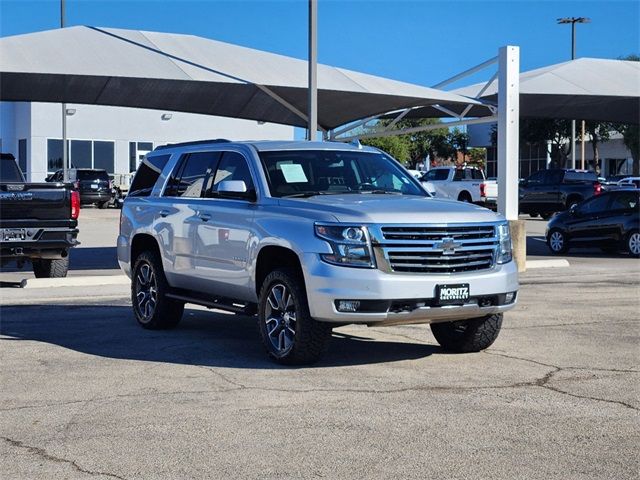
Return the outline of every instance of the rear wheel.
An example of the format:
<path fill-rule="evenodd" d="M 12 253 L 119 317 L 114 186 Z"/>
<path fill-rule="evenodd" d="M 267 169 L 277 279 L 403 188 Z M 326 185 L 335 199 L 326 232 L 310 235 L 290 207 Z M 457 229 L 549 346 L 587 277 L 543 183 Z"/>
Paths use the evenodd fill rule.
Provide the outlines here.
<path fill-rule="evenodd" d="M 263 283 L 260 293 L 259 303 L 258 320 L 262 341 L 270 357 L 278 363 L 287 364 L 309 364 L 317 361 L 326 350 L 331 336 L 331 325 L 314 320 L 310 315 L 306 293 L 303 281 L 297 273 L 291 269 L 282 268 L 275 270 L 268 275 Z"/>
<path fill-rule="evenodd" d="M 568 241 L 565 234 L 561 230 L 557 229 L 552 229 L 549 233 L 547 240 L 547 244 L 552 253 L 557 254 L 561 254 L 566 253 L 569 249 L 568 245 Z"/>
<path fill-rule="evenodd" d="M 107 208 L 109 202 L 108 201 L 106 202 L 99 202 L 97 205 L 97 206 L 99 209 L 103 209 Z"/>
<path fill-rule="evenodd" d="M 472 200 L 470 194 L 467 192 L 461 192 L 459 195 L 457 200 L 460 201 L 467 203 L 470 203 Z"/>
<path fill-rule="evenodd" d="M 546 213 L 541 213 L 540 215 L 543 220 L 547 220 L 551 218 L 552 217 L 554 213 L 552 212 L 544 212 Z"/>
<path fill-rule="evenodd" d="M 529 215 L 531 218 L 535 218 L 539 216 L 539 214 L 537 213 L 529 213 Z"/>
<path fill-rule="evenodd" d="M 451 322 L 431 324 L 431 329 L 434 336 L 440 345 L 447 350 L 464 353 L 481 351 L 489 347 L 497 338 L 501 328 L 503 316 L 502 314 L 495 314 L 482 317 L 465 320 Z"/>
<path fill-rule="evenodd" d="M 640 257 L 640 234 L 638 230 L 632 230 L 627 236 L 626 246 L 628 251 L 631 256 L 636 257 Z"/>
<path fill-rule="evenodd" d="M 33 272 L 36 278 L 62 278 L 67 276 L 69 261 L 69 257 L 58 259 L 32 259 Z"/>
<path fill-rule="evenodd" d="M 156 252 L 150 251 L 145 251 L 136 258 L 132 276 L 132 304 L 136 319 L 143 328 L 154 329 L 173 328 L 180 322 L 184 309 L 184 303 L 166 297 L 169 289 L 160 258 Z"/>

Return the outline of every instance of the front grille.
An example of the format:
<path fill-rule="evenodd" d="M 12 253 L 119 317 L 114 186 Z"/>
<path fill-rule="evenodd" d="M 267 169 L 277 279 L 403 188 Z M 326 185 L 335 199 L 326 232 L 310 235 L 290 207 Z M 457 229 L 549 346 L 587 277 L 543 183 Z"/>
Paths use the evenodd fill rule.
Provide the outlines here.
<path fill-rule="evenodd" d="M 375 247 L 378 252 L 378 261 L 382 260 L 385 264 L 383 269 L 391 272 L 412 273 L 452 274 L 490 269 L 494 266 L 497 243 L 495 225 L 486 225 L 468 226 L 393 226 L 381 227 L 378 235 L 373 235 L 377 240 Z"/>

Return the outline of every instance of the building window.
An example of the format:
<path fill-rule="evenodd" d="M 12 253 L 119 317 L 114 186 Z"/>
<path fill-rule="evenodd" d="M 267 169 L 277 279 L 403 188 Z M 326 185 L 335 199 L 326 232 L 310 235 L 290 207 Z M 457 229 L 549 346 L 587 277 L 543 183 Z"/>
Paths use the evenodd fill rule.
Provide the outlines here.
<path fill-rule="evenodd" d="M 22 172 L 26 175 L 27 169 L 27 139 L 19 139 L 18 144 L 18 163 L 20 168 Z"/>
<path fill-rule="evenodd" d="M 47 167 L 49 172 L 54 172 L 63 168 L 63 144 L 61 139 L 47 139 Z"/>
<path fill-rule="evenodd" d="M 103 169 L 110 173 L 114 173 L 114 143 L 107 141 L 93 141 L 93 167 L 99 169 Z"/>
<path fill-rule="evenodd" d="M 92 142 L 85 140 L 71 140 L 71 149 L 70 154 L 71 164 L 73 168 L 92 168 Z"/>
<path fill-rule="evenodd" d="M 144 157 L 147 153 L 153 150 L 153 142 L 129 142 L 129 148 L 130 164 L 129 166 L 130 172 L 136 171 Z"/>

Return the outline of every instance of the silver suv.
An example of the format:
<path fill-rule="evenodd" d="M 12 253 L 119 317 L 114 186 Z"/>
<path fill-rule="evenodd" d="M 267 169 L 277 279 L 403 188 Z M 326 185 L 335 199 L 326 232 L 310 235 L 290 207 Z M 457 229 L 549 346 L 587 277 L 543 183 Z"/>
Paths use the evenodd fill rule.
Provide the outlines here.
<path fill-rule="evenodd" d="M 326 349 L 333 327 L 354 323 L 379 326 L 430 322 L 434 336 L 444 348 L 461 352 L 479 351 L 491 345 L 500 331 L 503 312 L 515 306 L 519 279 L 512 255 L 508 222 L 487 209 L 454 201 L 433 199 L 397 161 L 377 149 L 337 143 L 295 142 L 233 142 L 214 140 L 163 146 L 148 154 L 136 174 L 123 207 L 117 249 L 120 266 L 132 280 L 132 303 L 137 321 L 145 328 L 170 328 L 179 323 L 186 302 L 257 316 L 263 343 L 269 355 L 279 363 L 314 363 Z"/>

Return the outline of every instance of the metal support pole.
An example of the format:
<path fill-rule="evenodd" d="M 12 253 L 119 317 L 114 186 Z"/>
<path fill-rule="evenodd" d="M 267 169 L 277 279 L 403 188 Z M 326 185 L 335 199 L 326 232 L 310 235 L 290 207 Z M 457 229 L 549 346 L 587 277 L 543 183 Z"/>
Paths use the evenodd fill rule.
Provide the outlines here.
<path fill-rule="evenodd" d="M 312 141 L 316 139 L 317 129 L 317 72 L 317 0 L 309 0 L 309 28 L 308 37 L 309 47 L 308 70 L 308 123 L 307 140 Z"/>
<path fill-rule="evenodd" d="M 513 46 L 500 47 L 499 54 L 498 99 L 498 137 L 497 141 L 498 159 L 498 211 L 509 220 L 518 220 L 518 185 L 519 163 L 519 47 Z"/>
<path fill-rule="evenodd" d="M 584 120 L 582 120 L 581 125 L 581 169 L 584 170 L 585 168 L 585 129 L 586 125 Z"/>
<path fill-rule="evenodd" d="M 63 154 L 63 180 L 66 184 L 69 180 L 69 174 L 67 139 L 67 126 L 66 103 L 63 102 L 61 105 L 62 113 L 62 132 Z M 60 28 L 65 28 L 65 0 L 60 0 Z"/>
<path fill-rule="evenodd" d="M 576 122 L 573 118 L 571 125 L 571 168 L 574 169 L 576 168 Z M 575 31 L 576 23 L 572 22 L 571 47 L 571 59 L 574 60 L 575 58 Z"/>

